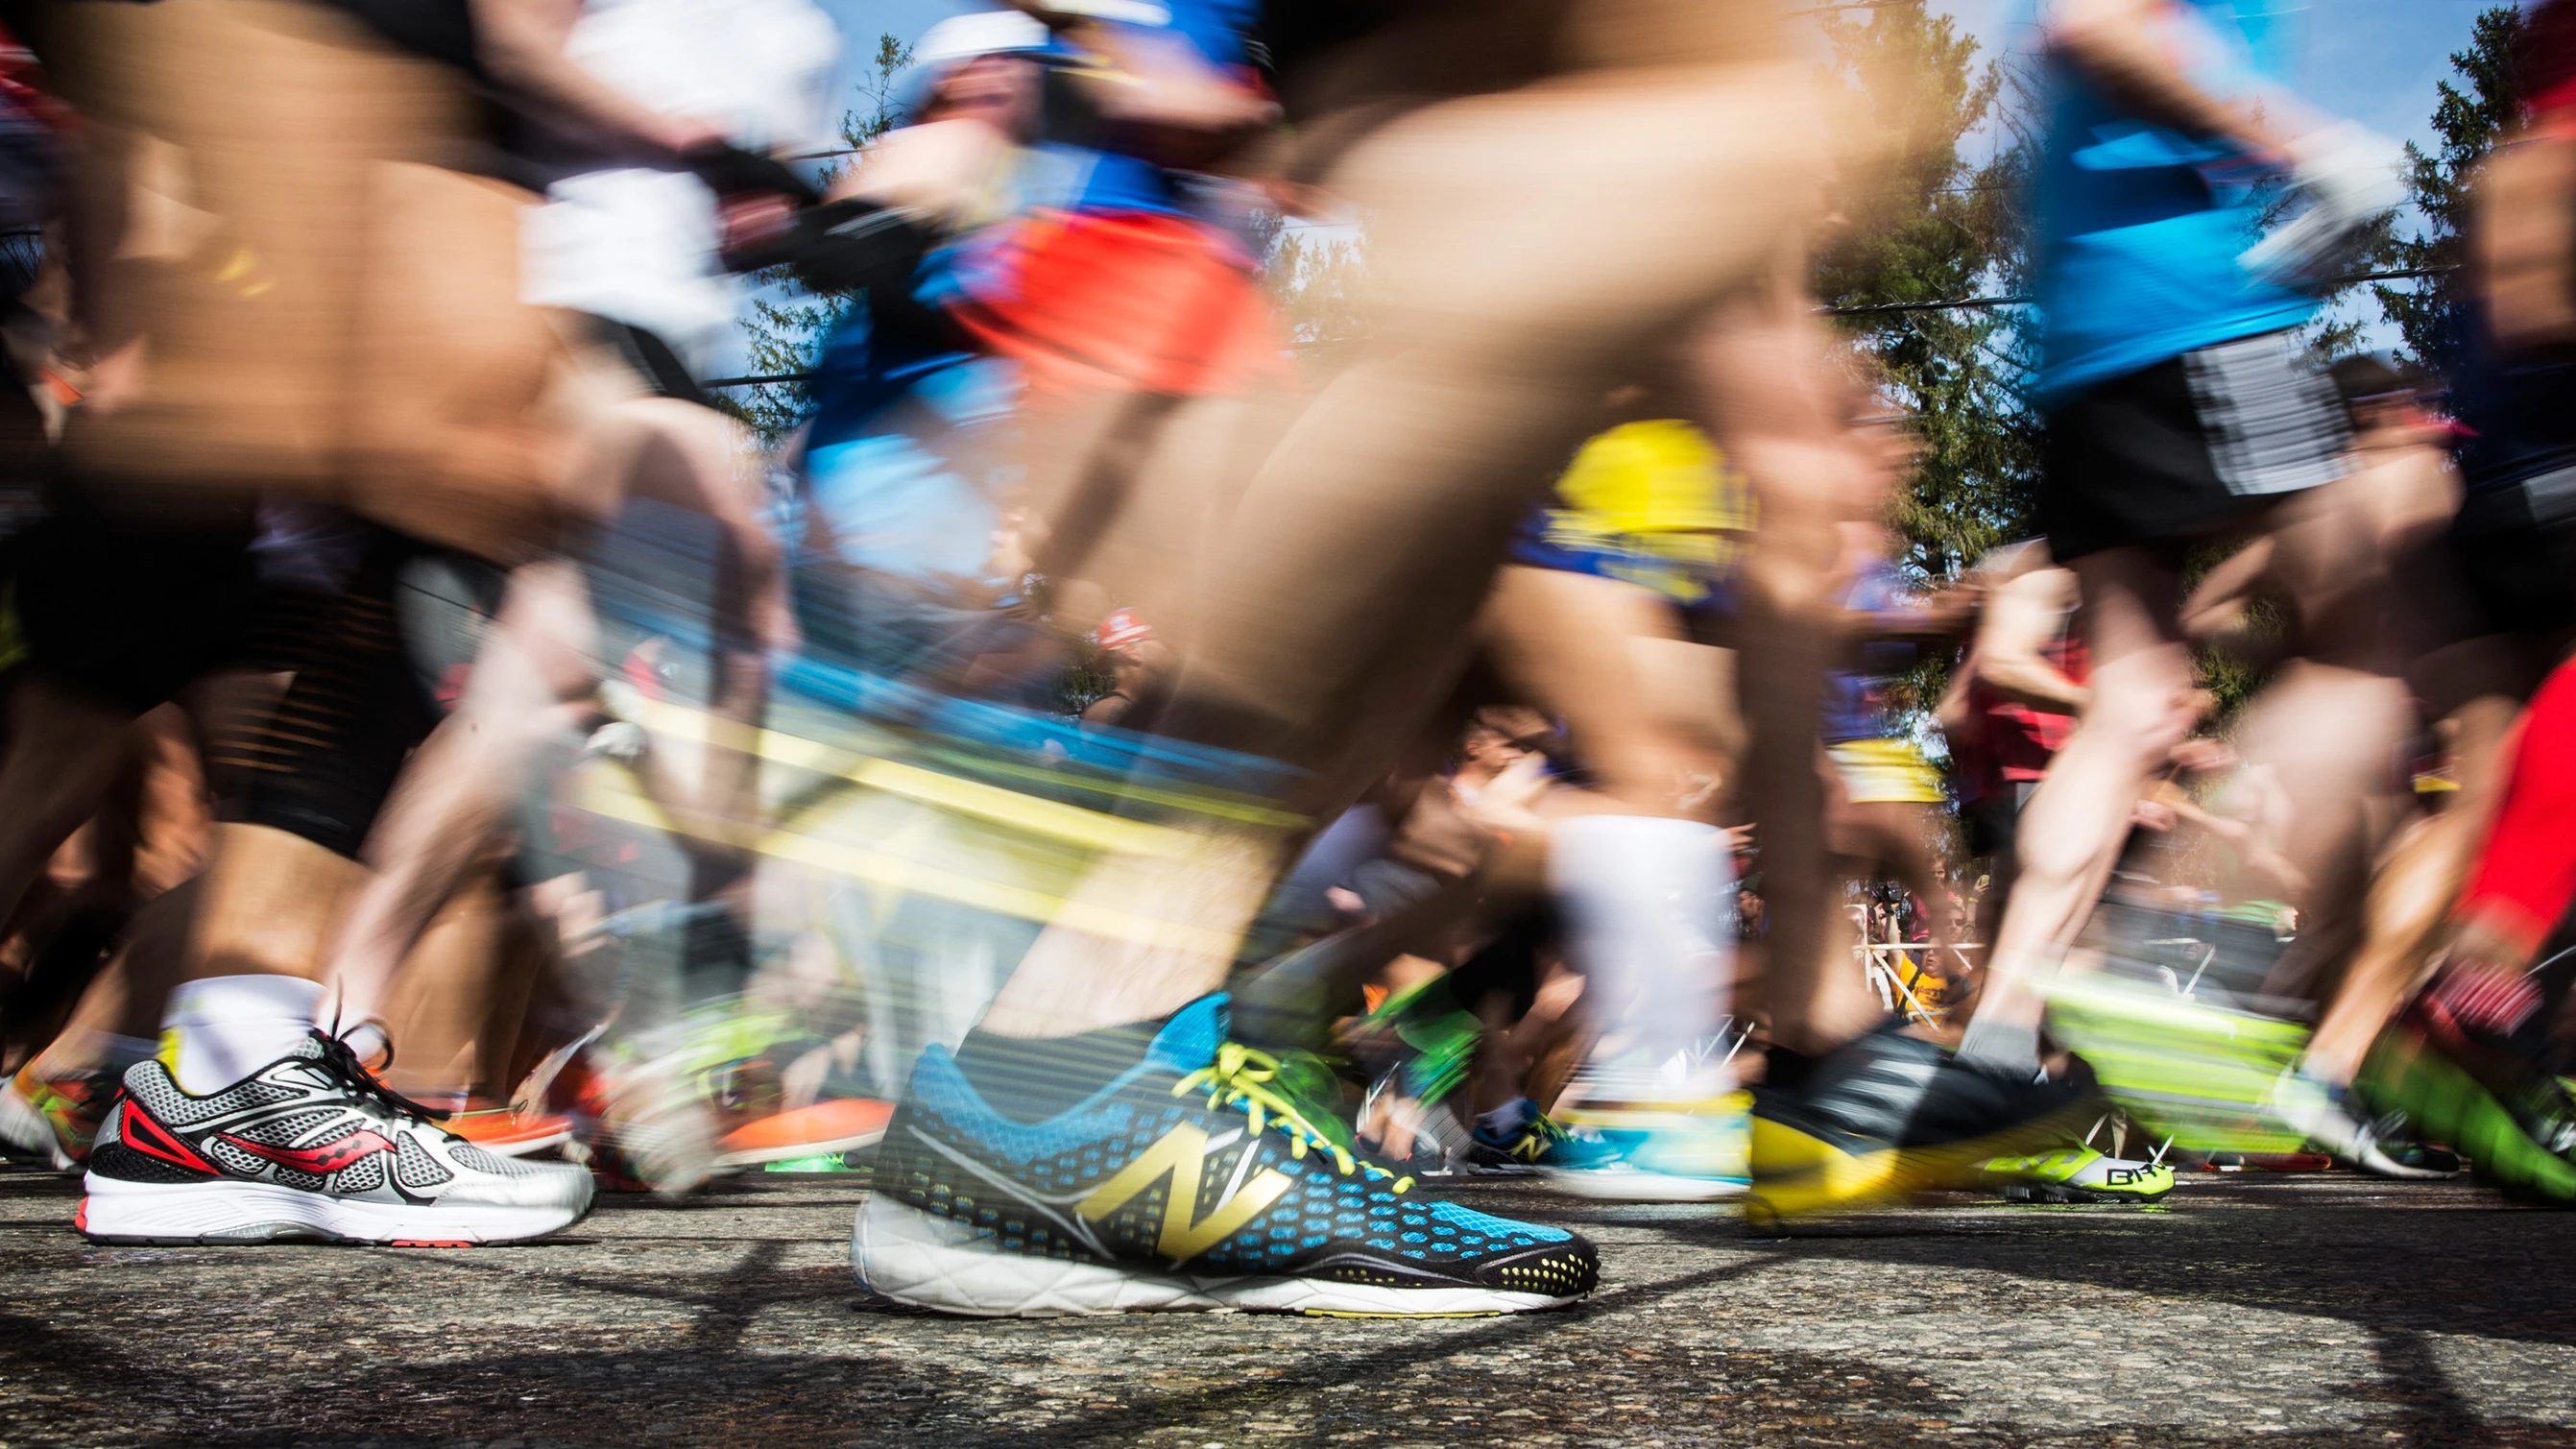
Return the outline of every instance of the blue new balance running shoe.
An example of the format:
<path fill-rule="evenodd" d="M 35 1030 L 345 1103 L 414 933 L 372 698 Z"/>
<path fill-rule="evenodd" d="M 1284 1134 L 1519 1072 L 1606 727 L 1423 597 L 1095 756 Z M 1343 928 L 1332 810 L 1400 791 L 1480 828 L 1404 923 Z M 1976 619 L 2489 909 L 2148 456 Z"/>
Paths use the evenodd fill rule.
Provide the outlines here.
<path fill-rule="evenodd" d="M 1140 1062 L 1081 1103 L 1041 1123 L 1014 1122 L 986 1104 L 942 1047 L 926 1049 L 878 1152 L 874 1189 L 854 1228 L 853 1263 L 864 1286 L 902 1303 L 977 1316 L 1036 1316 L 1145 1310 L 1230 1309 L 1338 1315 L 1437 1316 L 1499 1314 L 1568 1305 L 1597 1285 L 1593 1245 L 1568 1231 L 1498 1218 L 1418 1195 L 1412 1179 L 1338 1147 L 1272 1084 L 1274 1060 L 1227 1039 L 1225 997 L 1209 996 L 1180 1011 L 1160 1030 Z"/>

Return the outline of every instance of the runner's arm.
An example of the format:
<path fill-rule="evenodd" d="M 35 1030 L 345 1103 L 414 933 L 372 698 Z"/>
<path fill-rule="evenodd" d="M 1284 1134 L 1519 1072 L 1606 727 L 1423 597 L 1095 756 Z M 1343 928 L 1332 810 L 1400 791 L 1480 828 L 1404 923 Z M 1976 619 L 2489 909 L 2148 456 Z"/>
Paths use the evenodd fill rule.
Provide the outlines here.
<path fill-rule="evenodd" d="M 2298 139 L 2323 125 L 2284 95 L 2225 96 L 2215 95 L 2189 72 L 2175 43 L 2175 28 L 2183 19 L 2174 0 L 2059 0 L 2044 13 L 2045 44 L 2109 93 L 2148 119 L 2194 135 L 2227 137 L 2251 152 L 2296 156 Z"/>
<path fill-rule="evenodd" d="M 564 48 L 580 12 L 580 0 L 470 0 L 479 57 L 489 78 L 511 96 L 540 106 L 551 116 L 667 159 L 728 141 L 725 132 L 711 121 L 652 109 L 601 81 L 567 56 Z"/>
<path fill-rule="evenodd" d="M 1971 657 L 1977 678 L 2003 698 L 2049 713 L 2080 714 L 2090 701 L 2090 688 L 2071 679 L 2046 657 L 2045 647 L 2061 627 L 2070 579 L 2061 569 L 2040 569 L 2012 578 L 1989 592 Z"/>
<path fill-rule="evenodd" d="M 2561 126 L 2495 148 L 2474 191 L 2472 246 L 2497 343 L 2510 355 L 2576 340 L 2576 132 Z"/>

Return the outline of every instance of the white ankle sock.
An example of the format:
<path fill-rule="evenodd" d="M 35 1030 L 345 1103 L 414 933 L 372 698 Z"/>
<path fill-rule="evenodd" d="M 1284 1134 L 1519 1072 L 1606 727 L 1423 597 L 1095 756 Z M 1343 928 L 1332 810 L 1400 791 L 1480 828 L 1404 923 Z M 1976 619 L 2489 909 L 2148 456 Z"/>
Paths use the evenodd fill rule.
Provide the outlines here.
<path fill-rule="evenodd" d="M 1550 833 L 1550 880 L 1566 917 L 1570 953 L 1587 977 L 1587 997 L 1605 1041 L 1642 1054 L 1657 1072 L 1672 1056 L 1702 1051 L 1720 1029 L 1732 984 L 1734 943 L 1727 910 L 1733 899 L 1733 863 L 1721 831 L 1700 822 L 1651 817 L 1588 815 L 1561 820 Z M 1706 1088 L 1708 1074 L 1685 1060 L 1686 1093 Z"/>
<path fill-rule="evenodd" d="M 184 982 L 172 992 L 164 1017 L 164 1038 L 173 1040 L 172 1071 L 181 1090 L 199 1095 L 220 1091 L 283 1056 L 290 1054 L 311 1029 L 324 990 L 320 983 L 278 975 L 236 975 Z"/>

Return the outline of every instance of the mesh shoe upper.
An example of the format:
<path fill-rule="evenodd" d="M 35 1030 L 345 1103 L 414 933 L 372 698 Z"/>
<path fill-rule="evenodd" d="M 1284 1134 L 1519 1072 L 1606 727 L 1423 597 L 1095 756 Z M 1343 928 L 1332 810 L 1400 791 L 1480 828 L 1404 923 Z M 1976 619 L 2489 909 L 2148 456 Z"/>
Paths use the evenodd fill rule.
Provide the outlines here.
<path fill-rule="evenodd" d="M 417 1107 L 378 1085 L 342 1044 L 316 1032 L 292 1053 L 220 1092 L 200 1096 L 184 1092 L 158 1060 L 139 1062 L 125 1073 L 125 1096 L 102 1129 L 88 1168 L 97 1177 L 141 1183 L 184 1183 L 220 1179 L 244 1180 L 391 1204 L 452 1200 L 543 1207 L 587 1188 L 578 1173 L 498 1157 L 438 1129 Z"/>
<path fill-rule="evenodd" d="M 1225 1041 L 1223 998 L 1210 997 L 1176 1015 L 1138 1065 L 1083 1103 L 1043 1123 L 1014 1123 L 985 1104 L 942 1049 L 926 1051 L 877 1159 L 876 1188 L 926 1212 L 971 1225 L 1006 1251 L 1100 1263 L 1147 1264 L 1200 1276 L 1291 1276 L 1393 1287 L 1479 1287 L 1564 1297 L 1590 1290 L 1597 1275 L 1592 1245 L 1562 1230 L 1500 1218 L 1417 1195 L 1411 1179 L 1332 1146 L 1287 1101 L 1266 1089 L 1270 1059 Z"/>

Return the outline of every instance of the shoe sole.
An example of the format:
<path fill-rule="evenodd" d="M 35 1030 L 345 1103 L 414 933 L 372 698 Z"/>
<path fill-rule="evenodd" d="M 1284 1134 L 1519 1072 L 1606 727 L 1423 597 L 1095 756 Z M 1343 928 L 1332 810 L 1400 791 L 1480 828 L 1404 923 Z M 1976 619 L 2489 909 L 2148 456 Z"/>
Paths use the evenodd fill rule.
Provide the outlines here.
<path fill-rule="evenodd" d="M 402 1246 L 466 1246 L 525 1241 L 563 1230 L 587 1215 L 591 1203 L 587 1192 L 579 1206 L 525 1206 L 486 1204 L 400 1204 L 347 1199 L 265 1183 L 232 1180 L 174 1184 L 137 1183 L 91 1177 L 74 1226 L 95 1243 L 149 1245 L 250 1245 L 286 1241 L 314 1241 Z"/>
<path fill-rule="evenodd" d="M 825 1141 L 749 1149 L 720 1154 L 713 1161 L 717 1169 L 753 1166 L 775 1162 L 861 1150 L 877 1145 L 885 1135 L 885 1129 L 880 1129 Z"/>
<path fill-rule="evenodd" d="M 2353 1170 L 2367 1176 L 2388 1181 L 2446 1181 L 2459 1177 L 2462 1168 L 2441 1169 L 2409 1166 L 2383 1157 L 2379 1160 L 2357 1159 L 2352 1160 Z"/>
<path fill-rule="evenodd" d="M 2150 1194 L 2091 1189 L 2064 1184 L 2038 1183 L 2004 1184 L 1996 1189 L 2000 1197 L 2007 1201 L 2065 1205 L 2142 1205 L 2159 1201 L 2171 1192 L 2171 1188 Z"/>
<path fill-rule="evenodd" d="M 1365 1317 L 1484 1317 L 1569 1306 L 1580 1298 L 1463 1287 L 1403 1289 L 1284 1277 L 1198 1278 L 1005 1252 L 971 1227 L 872 1193 L 853 1226 L 852 1257 L 858 1280 L 867 1290 L 906 1305 L 970 1317 L 1044 1317 L 1166 1311 L 1241 1311 Z"/>
<path fill-rule="evenodd" d="M 2419 1038 L 2393 1032 L 2383 1035 L 2365 1063 L 2362 1078 L 2404 1110 L 2422 1135 L 2455 1149 L 2468 1159 L 2476 1177 L 2519 1199 L 2559 1205 L 2576 1204 L 2576 1167 L 2532 1140 L 2500 1102 L 2472 1076 Z"/>
<path fill-rule="evenodd" d="M 1855 1155 L 1809 1133 L 1760 1117 L 1754 1118 L 1752 1143 L 1753 1187 L 1744 1204 L 1748 1222 L 1758 1227 L 1809 1214 L 1868 1207 L 1899 1199 L 1917 1191 L 1978 1184 L 1981 1164 L 1994 1158 L 2022 1156 L 2040 1146 L 2071 1137 L 2099 1115 L 2098 1105 L 2088 1103 L 2058 1111 L 1987 1136 L 1920 1148 L 1889 1148 Z"/>
<path fill-rule="evenodd" d="M 1750 1182 L 1742 1179 L 1698 1178 L 1639 1169 L 1611 1172 L 1593 1170 L 1541 1168 L 1540 1175 L 1549 1189 L 1593 1201 L 1644 1203 L 1703 1203 L 1734 1200 L 1749 1192 Z"/>
<path fill-rule="evenodd" d="M 55 1171 L 66 1172 L 77 1170 L 80 1165 L 64 1149 L 51 1121 L 12 1084 L 0 1090 L 0 1140 L 26 1151 L 47 1153 Z"/>

